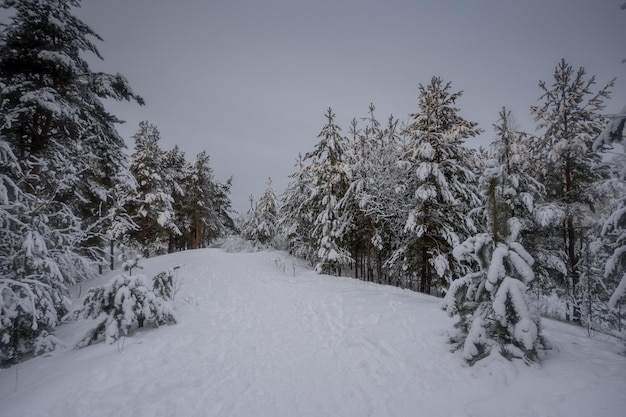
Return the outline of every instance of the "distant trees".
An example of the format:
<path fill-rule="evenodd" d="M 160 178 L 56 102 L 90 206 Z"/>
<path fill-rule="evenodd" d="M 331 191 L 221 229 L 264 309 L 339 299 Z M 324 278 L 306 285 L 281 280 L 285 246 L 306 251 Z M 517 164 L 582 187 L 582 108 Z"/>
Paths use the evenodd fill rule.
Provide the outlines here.
<path fill-rule="evenodd" d="M 309 230 L 309 237 L 304 233 L 293 234 L 286 233 L 291 248 L 298 246 L 300 253 L 309 254 L 311 262 L 321 270 L 337 273 L 344 267 L 353 269 L 355 276 L 370 280 L 408 286 L 427 293 L 442 291 L 462 268 L 451 254 L 452 248 L 476 230 L 469 212 L 481 202 L 476 190 L 476 177 L 473 170 L 478 164 L 477 153 L 462 146 L 464 140 L 480 133 L 475 123 L 463 120 L 454 104 L 462 93 L 451 93 L 451 85 L 435 76 L 427 86 L 420 85 L 419 112 L 412 116 L 413 122 L 403 129 L 398 128 L 398 121 L 391 116 L 385 128 L 374 117 L 375 108 L 372 104 L 363 129 L 355 119 L 350 128 L 351 140 L 342 135 L 341 130 L 334 122 L 334 113 L 330 109 L 326 115 L 327 122 L 319 136 L 320 140 L 315 149 L 306 154 L 300 171 L 292 176 L 296 181 L 289 185 L 283 199 L 282 224 L 288 224 L 290 231 Z"/>
<path fill-rule="evenodd" d="M 232 210 L 229 195 L 231 183 L 230 178 L 225 184 L 217 181 L 209 164 L 209 156 L 203 151 L 199 153 L 193 163 L 186 161 L 184 153 L 177 147 L 165 152 L 159 147 L 160 135 L 157 127 L 145 121 L 140 123 L 138 132 L 134 135 L 135 143 L 135 151 L 131 157 L 130 170 L 137 184 L 133 197 L 127 200 L 124 207 L 126 212 L 138 227 L 126 234 L 126 243 L 138 247 L 145 257 L 173 251 L 205 247 L 212 240 L 234 230 L 234 224 L 230 216 Z"/>
<path fill-rule="evenodd" d="M 137 182 L 137 189 L 133 199 L 127 202 L 127 209 L 135 223 L 139 225 L 139 229 L 130 233 L 130 237 L 140 245 L 144 258 L 156 253 L 165 246 L 169 239 L 169 234 L 178 235 L 182 234 L 174 220 L 175 216 L 173 205 L 174 201 L 172 193 L 180 185 L 168 183 L 171 178 L 168 171 L 164 170 L 165 165 L 165 154 L 159 146 L 160 134 L 156 127 L 146 122 L 141 122 L 139 130 L 134 136 L 135 144 L 135 151 L 131 158 L 130 170 Z"/>
<path fill-rule="evenodd" d="M 278 223 L 279 203 L 277 195 L 272 185 L 271 177 L 267 183 L 267 187 L 257 203 L 254 202 L 254 198 L 250 195 L 250 208 L 242 222 L 240 229 L 241 234 L 244 238 L 265 246 L 269 245 L 271 246 L 275 244 L 274 240 L 278 234 Z"/>

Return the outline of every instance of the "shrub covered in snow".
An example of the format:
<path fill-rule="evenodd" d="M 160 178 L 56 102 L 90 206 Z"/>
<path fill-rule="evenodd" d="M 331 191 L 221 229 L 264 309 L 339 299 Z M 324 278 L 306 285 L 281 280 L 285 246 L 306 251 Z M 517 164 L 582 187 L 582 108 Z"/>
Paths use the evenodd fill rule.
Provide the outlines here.
<path fill-rule="evenodd" d="M 96 320 L 96 325 L 78 342 L 78 347 L 86 346 L 98 340 L 104 335 L 107 343 L 112 343 L 122 336 L 127 335 L 129 331 L 136 323 L 138 327 L 143 327 L 146 321 L 160 325 L 176 321 L 173 309 L 169 302 L 172 297 L 173 275 L 170 271 L 156 275 L 151 286 L 144 275 L 131 275 L 127 273 L 115 277 L 106 285 L 90 289 L 88 294 L 83 303 L 82 314 L 84 318 L 91 318 Z"/>
<path fill-rule="evenodd" d="M 535 278 L 531 267 L 534 261 L 518 242 L 499 242 L 495 244 L 489 234 L 481 234 L 467 240 L 454 250 L 454 256 L 459 260 L 468 258 L 477 262 L 479 270 L 454 281 L 444 299 L 443 306 L 450 316 L 459 315 L 459 320 L 456 326 L 460 332 L 451 339 L 463 352 L 464 359 L 472 364 L 490 354 L 495 346 L 506 358 L 521 358 L 528 362 L 537 362 L 543 344 L 540 335 L 540 318 L 528 301 L 526 294 L 527 284 Z"/>

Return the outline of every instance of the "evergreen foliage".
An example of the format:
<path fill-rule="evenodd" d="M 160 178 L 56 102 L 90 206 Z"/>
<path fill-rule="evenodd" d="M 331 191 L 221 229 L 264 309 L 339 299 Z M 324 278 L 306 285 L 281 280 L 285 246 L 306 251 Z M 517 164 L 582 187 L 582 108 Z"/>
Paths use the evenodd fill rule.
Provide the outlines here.
<path fill-rule="evenodd" d="M 348 185 L 349 172 L 345 161 L 346 157 L 347 139 L 341 135 L 341 128 L 334 123 L 335 115 L 330 107 L 325 115 L 327 122 L 318 135 L 320 139 L 314 150 L 305 155 L 305 161 L 309 161 L 309 165 L 304 168 L 311 172 L 310 176 L 314 181 L 311 188 L 311 194 L 307 203 L 315 218 L 311 233 L 317 249 L 317 263 L 315 268 L 319 272 L 332 272 L 341 275 L 341 268 L 352 259 L 342 243 L 349 224 L 340 204 Z"/>
<path fill-rule="evenodd" d="M 0 290 L 2 298 L 0 308 L 0 361 L 14 361 L 35 348 L 50 344 L 52 331 L 67 310 L 67 285 L 89 277 L 92 273 L 93 262 L 103 262 L 103 245 L 116 220 L 115 203 L 115 182 L 127 176 L 123 141 L 114 128 L 119 120 L 104 109 L 102 99 L 129 100 L 142 104 L 143 100 L 132 91 L 124 76 L 92 72 L 82 55 L 91 54 L 101 58 L 92 40 L 101 40 L 95 32 L 72 13 L 72 8 L 81 6 L 79 0 L 2 0 L 0 8 L 12 11 L 10 21 L 0 32 L 0 133 L 2 218 L 0 246 Z"/>
<path fill-rule="evenodd" d="M 143 275 L 132 275 L 132 269 L 137 268 L 139 257 L 132 259 L 126 259 L 123 265 L 125 273 L 114 278 L 106 285 L 90 289 L 83 302 L 82 317 L 95 319 L 95 326 L 86 333 L 77 346 L 82 347 L 92 344 L 104 336 L 107 343 L 113 343 L 121 337 L 126 336 L 135 324 L 140 328 L 147 322 L 154 322 L 157 326 L 171 322 L 176 322 L 175 315 L 172 307 L 168 302 L 171 298 L 173 281 L 171 273 L 162 273 L 154 277 L 152 288 L 148 285 L 147 278 Z"/>
<path fill-rule="evenodd" d="M 209 155 L 204 151 L 200 152 L 193 163 L 186 161 L 184 154 L 177 146 L 167 152 L 160 148 L 160 134 L 157 127 L 147 122 L 140 122 L 139 131 L 134 135 L 135 143 L 135 151 L 131 158 L 130 171 L 137 186 L 133 196 L 125 200 L 125 210 L 138 227 L 126 229 L 127 240 L 137 245 L 146 257 L 167 252 L 205 247 L 214 239 L 236 229 L 230 215 L 232 211 L 229 196 L 232 178 L 223 183 L 216 180 L 213 170 L 209 164 Z"/>
<path fill-rule="evenodd" d="M 594 187 L 600 181 L 606 178 L 608 173 L 605 169 L 597 169 L 601 157 L 593 148 L 593 142 L 606 125 L 601 113 L 605 106 L 603 101 L 608 99 L 613 80 L 594 93 L 595 77 L 588 77 L 584 68 L 575 69 L 563 59 L 554 70 L 553 84 L 549 85 L 542 80 L 539 85 L 543 93 L 540 98 L 541 104 L 531 107 L 531 112 L 542 135 L 535 140 L 532 158 L 535 178 L 546 187 L 547 202 L 559 209 L 563 216 L 556 216 L 553 223 L 544 220 L 543 229 L 544 233 L 562 237 L 561 241 L 551 239 L 552 250 L 561 252 L 561 262 L 565 265 L 566 275 L 560 277 L 561 286 L 566 292 L 572 307 L 572 316 L 576 322 L 580 320 L 580 277 L 579 264 L 582 256 L 577 248 L 580 243 L 582 231 L 590 225 L 586 223 L 589 210 L 594 211 L 595 194 Z"/>
<path fill-rule="evenodd" d="M 139 229 L 131 232 L 131 236 L 139 245 L 145 258 L 155 254 L 163 253 L 168 243 L 170 234 L 177 235 L 181 234 L 174 220 L 173 198 L 171 192 L 174 187 L 168 183 L 167 173 L 163 171 L 164 164 L 164 153 L 159 146 L 160 134 L 156 127 L 144 121 L 140 123 L 139 131 L 134 135 L 135 145 L 135 151 L 131 158 L 130 171 L 134 176 L 138 186 L 134 197 L 128 204 L 128 209 L 134 222 L 139 225 Z"/>
<path fill-rule="evenodd" d="M 269 178 L 266 189 L 259 200 L 255 205 L 254 200 L 250 195 L 250 208 L 242 222 L 240 231 L 242 236 L 246 239 L 258 243 L 262 246 L 276 246 L 275 238 L 277 237 L 278 233 L 279 212 L 280 210 L 278 198 L 276 192 L 273 187 L 271 178 Z"/>
<path fill-rule="evenodd" d="M 408 174 L 403 185 L 407 197 L 402 215 L 405 220 L 404 228 L 405 236 L 404 241 L 394 256 L 402 265 L 402 269 L 410 273 L 419 274 L 420 291 L 430 293 L 434 284 L 441 291 L 454 276 L 458 276 L 462 269 L 457 260 L 450 255 L 453 248 L 476 231 L 474 221 L 469 214 L 480 202 L 476 187 L 476 178 L 472 170 L 474 154 L 467 148 L 462 146 L 465 139 L 476 136 L 481 132 L 476 123 L 463 119 L 455 105 L 462 92 L 451 92 L 451 83 L 445 83 L 440 77 L 433 77 L 428 85 L 420 85 L 419 106 L 420 112 L 411 116 L 414 121 L 404 130 L 408 143 L 402 158 L 402 165 Z"/>
<path fill-rule="evenodd" d="M 232 210 L 229 196 L 232 178 L 222 184 L 215 179 L 213 171 L 209 164 L 209 155 L 202 150 L 197 156 L 193 164 L 188 167 L 187 174 L 183 181 L 184 204 L 181 208 L 181 215 L 187 225 L 185 232 L 187 239 L 187 248 L 193 249 L 207 246 L 209 242 L 216 238 L 224 235 L 229 231 L 234 230 L 234 224 L 229 214 Z"/>
<path fill-rule="evenodd" d="M 612 211 L 602 225 L 601 233 L 611 253 L 605 264 L 604 273 L 605 285 L 609 287 L 611 294 L 608 304 L 608 308 L 615 309 L 621 303 L 626 295 L 626 140 L 624 136 L 624 129 L 626 122 L 626 106 L 620 113 L 609 117 L 609 122 L 603 132 L 599 135 L 594 144 L 594 149 L 600 149 L 606 147 L 616 147 L 617 155 L 610 161 L 603 165 L 612 171 L 612 178 L 604 183 L 612 192 L 617 194 L 612 206 Z"/>
<path fill-rule="evenodd" d="M 287 244 L 289 252 L 306 260 L 313 265 L 315 261 L 315 247 L 310 232 L 313 227 L 313 222 L 314 214 L 307 205 L 311 192 L 311 184 L 312 180 L 310 170 L 305 169 L 304 162 L 302 155 L 300 154 L 296 164 L 298 171 L 290 175 L 291 181 L 284 192 L 281 199 L 279 225 L 287 239 Z"/>
<path fill-rule="evenodd" d="M 521 181 L 525 176 L 518 168 L 518 163 L 510 157 L 510 137 L 506 128 L 509 115 L 504 109 L 500 114 L 502 124 L 496 126 L 497 138 L 494 144 L 494 159 L 486 161 L 480 181 L 485 203 L 481 210 L 487 219 L 489 233 L 480 233 L 454 248 L 453 255 L 459 260 L 467 260 L 472 267 L 472 272 L 452 282 L 443 303 L 444 309 L 451 315 L 459 315 L 459 320 L 456 326 L 459 331 L 451 340 L 463 349 L 463 358 L 472 364 L 490 354 L 495 345 L 503 356 L 510 358 L 522 358 L 528 362 L 538 361 L 542 342 L 540 336 L 540 317 L 530 304 L 526 295 L 528 284 L 536 278 L 532 267 L 535 261 L 519 242 L 522 223 L 514 214 L 520 215 L 524 212 L 532 212 L 532 196 L 519 192 L 522 184 L 531 185 L 531 189 L 538 189 L 533 181 Z"/>

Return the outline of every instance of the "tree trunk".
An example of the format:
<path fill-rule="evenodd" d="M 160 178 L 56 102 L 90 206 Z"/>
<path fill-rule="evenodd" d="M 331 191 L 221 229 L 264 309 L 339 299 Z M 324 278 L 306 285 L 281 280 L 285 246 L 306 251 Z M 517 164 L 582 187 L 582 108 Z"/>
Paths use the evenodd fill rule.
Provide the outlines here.
<path fill-rule="evenodd" d="M 115 243 L 113 239 L 111 239 L 110 242 L 110 268 L 112 272 L 115 268 L 115 264 L 114 249 Z"/>
<path fill-rule="evenodd" d="M 575 250 L 576 240 L 576 235 L 573 222 L 573 217 L 569 216 L 567 220 L 566 232 L 567 240 L 567 249 L 571 288 L 570 289 L 570 293 L 573 305 L 572 306 L 572 320 L 577 323 L 580 323 L 581 317 L 580 307 L 576 296 L 576 292 L 580 279 L 577 265 L 579 260 Z"/>
<path fill-rule="evenodd" d="M 423 245 L 422 249 L 421 258 L 422 263 L 421 267 L 420 292 L 425 293 L 429 293 L 430 289 L 430 282 L 431 278 L 429 269 L 428 258 L 428 254 L 427 247 Z"/>

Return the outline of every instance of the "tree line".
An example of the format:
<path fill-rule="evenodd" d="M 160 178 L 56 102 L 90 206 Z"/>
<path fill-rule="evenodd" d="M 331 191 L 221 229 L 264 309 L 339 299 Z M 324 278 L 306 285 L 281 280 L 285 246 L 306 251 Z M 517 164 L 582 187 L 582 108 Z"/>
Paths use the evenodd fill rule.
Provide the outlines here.
<path fill-rule="evenodd" d="M 564 317 L 609 332 L 620 332 L 619 305 L 626 291 L 626 161 L 616 145 L 624 146 L 625 112 L 615 115 L 604 114 L 613 81 L 598 88 L 594 77 L 562 60 L 556 65 L 551 82 L 539 82 L 540 98 L 530 109 L 538 128 L 534 134 L 518 130 L 509 111 L 503 108 L 491 134 L 494 141 L 489 149 L 472 149 L 466 145 L 484 132 L 477 123 L 463 118 L 458 105 L 463 93 L 438 76 L 419 86 L 417 109 L 405 123 L 390 115 L 383 124 L 376 118 L 373 104 L 363 119 L 353 119 L 346 131 L 336 124 L 334 112 L 329 108 L 315 148 L 300 156 L 287 188 L 280 196 L 271 185 L 236 226 L 231 218 L 230 181 L 218 182 L 203 151 L 191 162 L 178 147 L 163 151 L 157 126 L 143 121 L 134 137 L 134 153 L 128 157 L 115 125 L 121 121 L 104 109 L 104 99 L 125 100 L 145 104 L 122 75 L 93 72 L 82 55 L 91 54 L 101 58 L 94 42 L 101 38 L 71 12 L 81 1 L 0 0 L 0 7 L 14 11 L 10 21 L 0 32 L 0 355 L 0 362 L 13 362 L 43 346 L 54 346 L 53 330 L 70 311 L 68 286 L 90 278 L 107 265 L 113 268 L 116 248 L 130 247 L 147 256 L 208 245 L 215 238 L 240 229 L 243 236 L 260 244 L 280 246 L 309 261 L 318 272 L 353 277 L 444 297 L 447 313 L 458 316 L 458 333 L 452 340 L 471 364 L 497 347 L 506 356 L 536 361 L 543 344 L 539 319 L 529 301 L 545 302 L 543 313 L 550 312 L 550 299 L 563 306 Z"/>
<path fill-rule="evenodd" d="M 463 91 L 455 91 L 450 83 L 436 76 L 419 87 L 417 110 L 405 124 L 391 115 L 383 125 L 375 116 L 375 106 L 371 104 L 366 117 L 352 120 L 345 135 L 335 121 L 335 113 L 329 108 L 315 148 L 297 159 L 297 169 L 282 196 L 273 203 L 253 205 L 241 224 L 244 236 L 267 243 L 273 236 L 278 245 L 284 244 L 291 253 L 308 260 L 317 271 L 398 286 L 445 297 L 449 313 L 461 315 L 465 334 L 482 334 L 487 323 L 498 323 L 492 304 L 497 299 L 514 309 L 503 315 L 517 324 L 525 316 L 524 327 L 536 327 L 526 305 L 528 296 L 545 305 L 542 312 L 619 334 L 622 325 L 614 310 L 626 289 L 626 263 L 625 160 L 617 145 L 623 144 L 624 114 L 609 115 L 604 112 L 614 80 L 597 88 L 595 77 L 563 60 L 556 65 L 551 82 L 539 81 L 539 101 L 529 108 L 537 127 L 534 134 L 517 129 L 510 111 L 503 107 L 491 134 L 493 139 L 489 149 L 467 147 L 482 131 L 475 122 L 462 118 L 458 105 Z M 535 339 L 517 344 L 526 358 L 535 357 L 539 338 L 535 329 Z M 493 337 L 507 327 L 505 321 L 490 330 Z M 490 307 L 475 313 L 480 301 L 487 301 Z M 554 301 L 561 307 L 559 313 L 552 312 Z M 479 349 L 470 346 L 465 348 L 479 356 Z M 263 228 L 254 227 L 262 217 Z M 515 285 L 504 277 L 515 277 Z M 471 321 L 478 315 L 480 324 Z M 507 287 L 500 295 L 500 285 Z"/>

